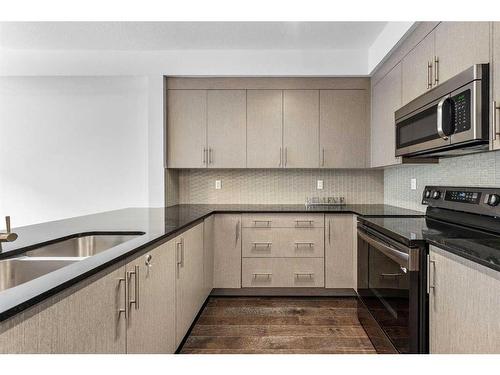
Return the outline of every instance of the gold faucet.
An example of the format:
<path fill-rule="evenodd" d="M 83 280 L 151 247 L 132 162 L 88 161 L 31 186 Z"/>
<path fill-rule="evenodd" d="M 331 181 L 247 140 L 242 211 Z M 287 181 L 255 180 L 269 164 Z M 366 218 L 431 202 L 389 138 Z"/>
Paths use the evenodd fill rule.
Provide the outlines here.
<path fill-rule="evenodd" d="M 10 242 L 15 241 L 18 237 L 17 233 L 11 232 L 11 227 L 10 216 L 6 216 L 5 218 L 6 226 L 6 232 L 4 233 L 0 233 L 0 251 L 2 248 L 2 242 Z"/>

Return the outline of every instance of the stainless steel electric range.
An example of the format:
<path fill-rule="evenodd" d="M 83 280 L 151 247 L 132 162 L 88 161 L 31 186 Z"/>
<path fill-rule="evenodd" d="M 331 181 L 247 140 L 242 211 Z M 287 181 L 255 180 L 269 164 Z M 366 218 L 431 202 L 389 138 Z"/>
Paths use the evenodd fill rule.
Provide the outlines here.
<path fill-rule="evenodd" d="M 428 245 L 432 244 L 463 257 L 486 266 L 500 270 L 500 188 L 449 187 L 445 186 L 427 186 L 423 191 L 422 204 L 427 205 L 425 216 L 421 217 L 389 218 L 358 218 L 358 275 L 357 290 L 360 302 L 359 318 L 376 349 L 382 353 L 428 353 L 428 288 L 427 281 L 428 259 Z"/>

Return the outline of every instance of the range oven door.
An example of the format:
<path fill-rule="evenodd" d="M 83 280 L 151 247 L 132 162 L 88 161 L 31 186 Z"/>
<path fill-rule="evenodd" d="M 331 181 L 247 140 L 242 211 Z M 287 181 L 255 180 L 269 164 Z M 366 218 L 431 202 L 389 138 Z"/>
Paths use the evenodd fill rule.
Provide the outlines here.
<path fill-rule="evenodd" d="M 383 346 L 387 347 L 392 345 L 398 353 L 420 353 L 426 351 L 422 347 L 423 342 L 422 331 L 422 283 L 420 269 L 420 249 L 405 247 L 368 228 L 361 226 L 358 230 L 358 294 L 369 314 L 379 326 L 390 343 L 386 342 Z M 375 345 L 384 341 L 379 335 L 373 337 L 369 334 L 374 331 L 372 326 L 367 328 L 364 323 L 367 319 L 360 320 Z M 384 348 L 383 352 L 392 352 Z"/>

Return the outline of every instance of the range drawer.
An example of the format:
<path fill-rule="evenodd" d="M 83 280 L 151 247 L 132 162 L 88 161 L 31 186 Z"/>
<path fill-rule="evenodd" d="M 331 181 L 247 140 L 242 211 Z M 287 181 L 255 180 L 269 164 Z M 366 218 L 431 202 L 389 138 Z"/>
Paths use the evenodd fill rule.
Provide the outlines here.
<path fill-rule="evenodd" d="M 320 258 L 244 258 L 242 261 L 242 287 L 324 287 L 324 259 Z"/>
<path fill-rule="evenodd" d="M 287 214 L 283 213 L 275 214 L 262 214 L 242 214 L 242 226 L 245 228 L 315 228 L 324 228 L 324 214 Z"/>
<path fill-rule="evenodd" d="M 324 228 L 312 228 L 243 228 L 242 235 L 242 257 L 313 257 L 324 258 Z"/>

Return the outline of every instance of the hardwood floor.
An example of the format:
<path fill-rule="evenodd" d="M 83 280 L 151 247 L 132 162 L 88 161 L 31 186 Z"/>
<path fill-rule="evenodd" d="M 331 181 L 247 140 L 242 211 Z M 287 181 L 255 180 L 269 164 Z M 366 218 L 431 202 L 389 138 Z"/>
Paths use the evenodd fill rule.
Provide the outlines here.
<path fill-rule="evenodd" d="M 351 297 L 316 297 L 312 298 L 292 297 L 211 297 L 185 342 L 180 352 L 186 354 L 232 354 L 248 353 L 263 354 L 300 353 L 332 353 L 367 354 L 376 352 L 357 318 L 357 300 Z"/>

